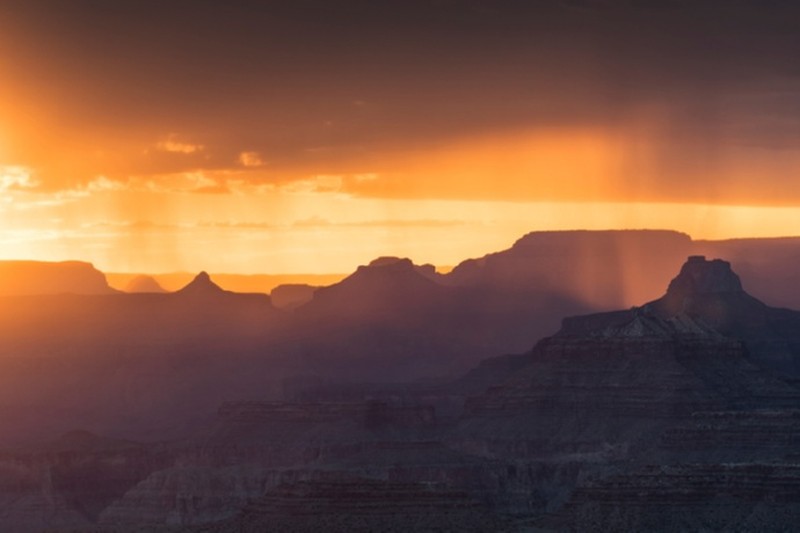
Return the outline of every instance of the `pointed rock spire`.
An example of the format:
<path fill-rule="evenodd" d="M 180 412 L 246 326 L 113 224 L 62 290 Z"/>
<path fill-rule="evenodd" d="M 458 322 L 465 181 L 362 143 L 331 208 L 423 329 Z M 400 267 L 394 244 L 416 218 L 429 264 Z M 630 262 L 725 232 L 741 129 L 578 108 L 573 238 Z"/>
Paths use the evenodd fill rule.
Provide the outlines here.
<path fill-rule="evenodd" d="M 221 294 L 227 292 L 213 282 L 207 272 L 202 271 L 188 284 L 178 291 L 179 294 L 204 295 Z"/>

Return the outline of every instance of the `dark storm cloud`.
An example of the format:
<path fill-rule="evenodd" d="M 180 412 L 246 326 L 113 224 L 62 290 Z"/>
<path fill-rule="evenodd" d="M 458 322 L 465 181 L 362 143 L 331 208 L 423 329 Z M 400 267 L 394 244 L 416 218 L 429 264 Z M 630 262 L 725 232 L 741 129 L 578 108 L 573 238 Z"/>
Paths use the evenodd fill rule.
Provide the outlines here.
<path fill-rule="evenodd" d="M 694 146 L 713 154 L 720 144 L 790 149 L 800 137 L 800 10 L 794 2 L 561 0 L 557 1 L 470 0 L 344 1 L 300 0 L 277 2 L 188 0 L 134 0 L 8 1 L 0 5 L 1 44 L 12 47 L 4 67 L 24 98 L 30 98 L 60 128 L 74 127 L 143 144 L 175 132 L 207 147 L 201 158 L 207 169 L 234 165 L 241 151 L 258 151 L 274 170 L 325 165 L 333 171 L 355 171 L 352 161 L 369 170 L 382 152 L 432 145 L 456 137 L 519 128 L 558 126 L 625 126 L 658 109 L 665 160 L 676 166 L 672 151 Z M 187 157 L 150 153 L 132 158 L 128 172 L 174 171 L 197 167 L 200 153 Z"/>

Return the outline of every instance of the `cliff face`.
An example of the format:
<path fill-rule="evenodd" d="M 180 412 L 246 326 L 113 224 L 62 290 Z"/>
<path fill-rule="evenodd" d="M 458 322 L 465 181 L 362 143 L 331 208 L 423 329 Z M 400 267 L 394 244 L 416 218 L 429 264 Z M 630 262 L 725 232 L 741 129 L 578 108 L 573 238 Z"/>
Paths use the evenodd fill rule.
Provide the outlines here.
<path fill-rule="evenodd" d="M 740 340 L 747 346 L 749 357 L 754 363 L 791 380 L 800 380 L 800 312 L 770 307 L 745 292 L 738 277 L 731 269 L 729 263 L 718 260 L 708 261 L 701 257 L 693 257 L 684 267 L 676 278 L 672 281 L 666 294 L 662 298 L 644 306 L 662 317 L 685 315 L 710 326 L 727 337 Z"/>
<path fill-rule="evenodd" d="M 578 339 L 564 336 L 544 340 L 537 345 L 527 368 L 516 372 L 515 377 L 468 401 L 459 427 L 465 445 L 480 452 L 506 457 L 546 457 L 557 454 L 615 453 L 632 445 L 648 445 L 669 425 L 686 418 L 696 411 L 716 410 L 756 401 L 756 396 L 766 394 L 795 400 L 799 397 L 783 383 L 765 378 L 759 370 L 747 362 L 742 344 L 728 339 L 667 339 L 652 337 Z"/>
<path fill-rule="evenodd" d="M 727 262 L 691 256 L 663 297 L 638 308 L 566 319 L 559 333 L 538 343 L 521 368 L 517 359 L 504 380 L 467 402 L 464 415 L 449 442 L 455 447 L 493 458 L 554 463 L 574 460 L 580 473 L 562 486 L 568 495 L 548 526 L 577 530 L 723 530 L 734 527 L 748 532 L 784 526 L 796 517 L 796 449 L 800 392 L 795 384 L 797 357 L 791 347 L 800 323 L 799 313 L 771 308 L 748 295 Z M 773 346 L 782 345 L 785 358 L 775 363 Z"/>
<path fill-rule="evenodd" d="M 732 270 L 729 262 L 718 260 L 707 260 L 701 256 L 691 256 L 681 269 L 679 274 L 670 283 L 666 293 L 660 298 L 630 310 L 595 314 L 564 319 L 559 336 L 595 338 L 613 333 L 625 335 L 662 334 L 655 331 L 661 327 L 668 334 L 727 338 L 742 342 L 747 350 L 747 358 L 756 365 L 777 373 L 785 379 L 795 380 L 800 378 L 800 312 L 770 307 L 745 292 L 738 276 Z"/>
<path fill-rule="evenodd" d="M 466 439 L 473 446 L 484 446 L 487 453 L 539 456 L 558 451 L 597 452 L 616 446 L 649 445 L 667 426 L 689 418 L 694 412 L 733 409 L 784 408 L 799 405 L 799 392 L 773 373 L 747 335 L 740 338 L 723 334 L 742 321 L 751 320 L 750 329 L 735 327 L 737 332 L 757 331 L 770 321 L 770 308 L 746 294 L 727 262 L 691 257 L 671 283 L 665 296 L 640 308 L 565 319 L 561 330 L 554 336 L 540 341 L 527 359 L 527 366 L 514 368 L 508 379 L 467 402 L 462 428 L 466 436 L 486 435 L 486 440 Z"/>

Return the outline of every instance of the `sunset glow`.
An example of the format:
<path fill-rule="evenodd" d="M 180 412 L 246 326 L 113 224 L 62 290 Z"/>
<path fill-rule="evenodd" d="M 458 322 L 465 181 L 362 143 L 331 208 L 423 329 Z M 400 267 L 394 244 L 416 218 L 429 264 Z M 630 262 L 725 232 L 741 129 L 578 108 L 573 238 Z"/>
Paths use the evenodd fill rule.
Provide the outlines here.
<path fill-rule="evenodd" d="M 375 46 L 388 55 L 379 59 L 344 42 L 332 51 L 323 37 L 299 44 L 292 35 L 264 36 L 234 11 L 224 13 L 246 42 L 296 47 L 295 63 L 317 67 L 294 69 L 269 53 L 247 55 L 265 71 L 280 73 L 281 85 L 233 57 L 243 50 L 208 44 L 198 20 L 168 10 L 165 20 L 149 28 L 152 43 L 129 42 L 114 30 L 141 25 L 143 13 L 123 7 L 108 12 L 107 27 L 92 26 L 90 10 L 56 21 L 37 3 L 7 5 L 0 12 L 2 86 L 0 90 L 0 235 L 3 258 L 85 259 L 106 270 L 155 272 L 205 268 L 230 272 L 341 272 L 385 253 L 399 253 L 444 266 L 507 244 L 530 230 L 589 228 L 669 228 L 712 239 L 800 234 L 800 189 L 795 180 L 800 161 L 791 102 L 800 86 L 776 61 L 759 80 L 722 69 L 700 89 L 679 65 L 645 62 L 628 49 L 602 58 L 622 74 L 612 81 L 588 68 L 567 71 L 557 60 L 586 64 L 584 54 L 618 17 L 652 17 L 650 12 L 547 10 L 544 15 L 577 25 L 590 15 L 598 26 L 571 43 L 549 43 L 546 53 L 517 34 L 501 10 L 475 23 L 490 35 L 508 35 L 509 44 L 496 43 L 498 56 L 457 52 L 458 36 L 446 32 L 436 54 L 418 55 L 428 38 L 451 27 L 437 18 L 433 29 L 418 28 L 420 42 L 400 51 L 377 36 Z M 304 25 L 299 12 L 276 7 L 264 10 L 262 24 Z M 347 67 L 354 56 L 379 70 L 379 79 Z M 653 37 L 632 36 L 630 46 L 670 47 Z M 659 24 L 678 24 L 679 12 L 659 12 Z M 743 55 L 741 69 L 756 68 L 756 60 Z M 626 97 L 625 78 L 642 89 Z M 447 69 L 446 77 L 427 76 L 431 69 Z M 361 13 L 384 25 L 383 13 Z M 700 39 L 687 28 L 685 39 Z"/>
<path fill-rule="evenodd" d="M 800 518 L 800 142 L 800 1 L 761 0 L 0 0 L 0 533 L 153 531 L 210 532 L 324 532 L 793 531 Z"/>

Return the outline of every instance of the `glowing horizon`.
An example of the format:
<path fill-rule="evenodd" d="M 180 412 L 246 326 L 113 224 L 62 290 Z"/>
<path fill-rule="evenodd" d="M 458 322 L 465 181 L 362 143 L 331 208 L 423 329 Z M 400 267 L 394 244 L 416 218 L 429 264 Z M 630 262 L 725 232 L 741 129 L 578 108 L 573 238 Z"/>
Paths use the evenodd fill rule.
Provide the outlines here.
<path fill-rule="evenodd" d="M 695 240 L 790 237 L 800 235 L 800 221 L 796 207 L 729 206 L 676 203 L 612 202 L 519 202 L 443 200 L 361 199 L 333 193 L 323 200 L 314 195 L 296 200 L 298 207 L 286 216 L 266 223 L 248 219 L 189 222 L 171 218 L 116 220 L 103 219 L 109 203 L 120 205 L 130 200 L 129 194 L 117 191 L 77 197 L 53 205 L 44 200 L 15 214 L 31 216 L 30 225 L 17 229 L 0 229 L 0 259 L 69 260 L 89 261 L 104 272 L 136 272 L 155 273 L 208 271 L 237 274 L 316 274 L 347 273 L 375 258 L 388 255 L 408 257 L 416 262 L 447 266 L 510 247 L 517 239 L 532 231 L 573 230 L 656 229 L 684 232 Z M 277 200 L 265 194 L 254 197 L 212 197 L 201 195 L 180 198 L 183 203 L 199 202 L 198 209 L 207 209 L 208 200 L 216 204 L 216 213 L 241 213 L 244 205 L 257 212 Z M 338 218 L 322 218 L 313 214 L 321 200 L 337 207 L 326 212 L 339 214 Z M 33 225 L 41 210 L 53 210 L 63 218 L 51 218 Z M 84 222 L 95 209 L 100 219 L 75 225 L 70 220 L 77 213 Z M 396 218 L 379 220 L 371 216 L 394 212 Z M 157 206 L 149 213 L 155 215 L 159 210 Z M 296 212 L 310 214 L 296 218 Z"/>
<path fill-rule="evenodd" d="M 404 2 L 377 8 L 345 4 L 332 12 L 323 2 L 230 9 L 177 0 L 164 7 L 120 1 L 99 10 L 86 3 L 65 13 L 44 0 L 0 5 L 0 258 L 90 261 L 107 272 L 214 271 L 236 273 L 344 273 L 380 255 L 404 255 L 422 263 L 447 265 L 505 248 L 530 230 L 673 228 L 699 240 L 800 235 L 800 188 L 797 184 L 800 82 L 787 43 L 761 40 L 764 49 L 754 52 L 744 39 L 730 40 L 729 24 L 752 29 L 751 42 L 779 26 L 789 8 L 719 10 L 709 7 L 614 6 L 603 2 L 558 2 L 473 9 L 456 3 Z M 707 52 L 717 42 L 735 61 Z M 634 29 L 653 24 L 665 30 L 646 35 Z"/>

